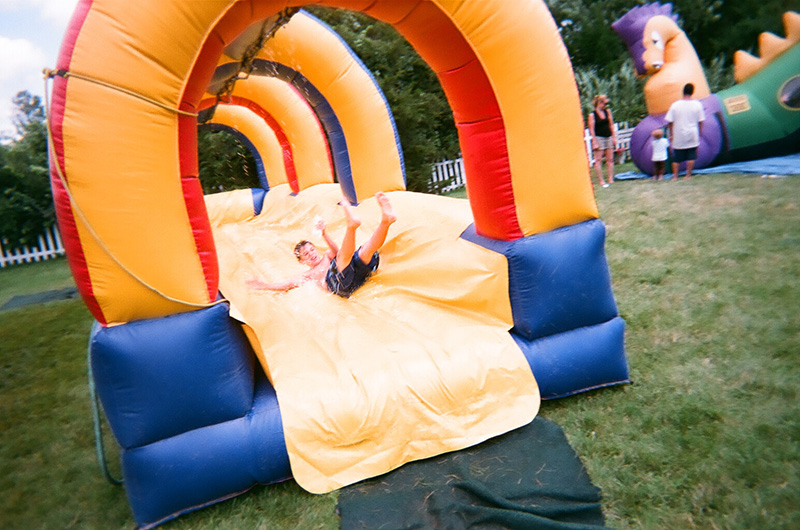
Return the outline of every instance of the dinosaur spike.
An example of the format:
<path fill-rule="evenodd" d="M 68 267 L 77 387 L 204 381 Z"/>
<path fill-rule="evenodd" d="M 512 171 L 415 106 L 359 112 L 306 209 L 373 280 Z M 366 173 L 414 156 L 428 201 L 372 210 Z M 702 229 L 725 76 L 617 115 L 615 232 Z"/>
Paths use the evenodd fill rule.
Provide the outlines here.
<path fill-rule="evenodd" d="M 768 32 L 761 33 L 758 39 L 760 58 L 754 56 L 741 50 L 734 53 L 734 77 L 737 83 L 744 81 L 759 71 L 777 57 L 800 41 L 800 14 L 793 12 L 787 12 L 782 16 L 786 35 L 786 39 Z"/>
<path fill-rule="evenodd" d="M 759 53 L 762 61 L 766 63 L 770 62 L 776 57 L 788 49 L 792 43 L 787 39 L 782 38 L 772 33 L 764 32 L 759 35 L 758 43 L 759 45 Z"/>
<path fill-rule="evenodd" d="M 740 83 L 759 71 L 762 65 L 760 59 L 742 50 L 739 50 L 734 53 L 734 77 L 736 82 Z"/>
<path fill-rule="evenodd" d="M 800 13 L 790 11 L 783 14 L 783 22 L 786 38 L 793 42 L 800 42 Z"/>

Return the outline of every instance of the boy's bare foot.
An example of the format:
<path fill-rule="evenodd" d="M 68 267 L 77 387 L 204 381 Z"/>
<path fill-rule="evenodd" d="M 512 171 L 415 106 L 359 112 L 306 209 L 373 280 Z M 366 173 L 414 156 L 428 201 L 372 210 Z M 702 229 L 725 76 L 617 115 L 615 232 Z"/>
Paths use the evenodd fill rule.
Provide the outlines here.
<path fill-rule="evenodd" d="M 348 227 L 353 228 L 357 228 L 361 225 L 361 221 L 356 215 L 347 199 L 343 197 L 343 200 L 339 203 L 344 210 L 345 215 Z"/>
<path fill-rule="evenodd" d="M 397 219 L 396 215 L 394 214 L 389 200 L 383 192 L 377 192 L 375 197 L 381 209 L 382 213 L 382 222 L 389 224 L 394 223 Z"/>

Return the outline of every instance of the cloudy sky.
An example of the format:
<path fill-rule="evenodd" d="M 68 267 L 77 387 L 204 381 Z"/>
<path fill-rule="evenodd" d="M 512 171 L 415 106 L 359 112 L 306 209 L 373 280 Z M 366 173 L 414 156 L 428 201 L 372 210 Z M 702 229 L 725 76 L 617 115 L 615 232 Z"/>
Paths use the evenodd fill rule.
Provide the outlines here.
<path fill-rule="evenodd" d="M 0 0 L 0 137 L 13 134 L 15 130 L 12 121 L 14 108 L 10 100 L 21 90 L 27 90 L 35 95 L 44 96 L 44 83 L 42 79 L 42 68 L 54 68 L 61 42 L 69 20 L 78 0 Z"/>

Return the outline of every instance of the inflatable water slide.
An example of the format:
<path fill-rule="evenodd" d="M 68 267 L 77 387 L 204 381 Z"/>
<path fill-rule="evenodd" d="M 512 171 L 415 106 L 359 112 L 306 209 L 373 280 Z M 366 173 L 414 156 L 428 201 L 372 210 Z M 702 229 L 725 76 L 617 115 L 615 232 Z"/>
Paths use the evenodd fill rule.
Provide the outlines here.
<path fill-rule="evenodd" d="M 469 201 L 405 191 L 402 156 L 390 110 L 372 77 L 331 29 L 299 9 L 305 3 L 270 0 L 141 0 L 135 10 L 114 0 L 80 0 L 64 39 L 53 79 L 49 124 L 51 136 L 51 177 L 59 224 L 76 285 L 96 321 L 90 340 L 90 366 L 99 399 L 121 452 L 124 483 L 137 525 L 147 528 L 254 487 L 292 478 L 311 493 L 323 493 L 391 470 L 407 462 L 465 448 L 531 422 L 541 401 L 628 382 L 623 323 L 616 308 L 604 249 L 605 231 L 592 195 L 578 94 L 567 53 L 544 2 L 528 0 L 324 0 L 316 4 L 359 11 L 396 27 L 437 74 L 453 111 L 466 170 Z M 313 230 L 315 218 L 323 218 L 333 239 L 341 237 L 346 222 L 339 202 L 348 200 L 363 223 L 358 234 L 368 234 L 380 220 L 375 193 L 385 192 L 398 219 L 384 244 L 378 272 L 348 300 L 309 285 L 280 294 L 249 290 L 248 278 L 278 279 L 301 271 L 291 249 L 300 238 L 326 244 Z M 221 124 L 246 138 L 261 157 L 262 188 L 204 196 L 197 176 L 197 125 Z"/>

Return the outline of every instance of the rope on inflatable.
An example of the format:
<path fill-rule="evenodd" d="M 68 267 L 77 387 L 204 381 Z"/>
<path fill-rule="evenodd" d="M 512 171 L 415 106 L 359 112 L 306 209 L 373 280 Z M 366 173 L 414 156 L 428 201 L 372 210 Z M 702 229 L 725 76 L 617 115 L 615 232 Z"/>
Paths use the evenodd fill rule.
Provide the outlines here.
<path fill-rule="evenodd" d="M 266 19 L 263 24 L 258 38 L 248 45 L 244 52 L 237 71 L 227 78 L 216 95 L 216 101 L 211 107 L 203 112 L 201 122 L 206 123 L 212 119 L 215 111 L 220 102 L 228 103 L 237 80 L 246 80 L 252 72 L 255 59 L 268 40 L 272 38 L 280 28 L 286 24 L 301 8 L 294 7 L 285 9 L 278 13 L 277 18 L 274 22 L 270 22 L 271 18 Z"/>
<path fill-rule="evenodd" d="M 91 334 L 87 357 L 87 367 L 88 383 L 92 410 L 95 439 L 96 451 L 98 462 L 105 477 L 112 485 L 119 486 L 124 484 L 124 479 L 117 479 L 110 473 L 105 455 L 105 450 L 102 437 L 102 422 L 100 412 L 100 407 L 95 385 L 91 362 L 91 341 L 94 334 Z"/>
<path fill-rule="evenodd" d="M 197 113 L 189 112 L 174 108 L 143 95 L 130 90 L 91 77 L 61 69 L 54 70 L 45 68 L 43 71 L 45 78 L 45 90 L 47 87 L 47 80 L 53 77 L 58 76 L 65 78 L 72 77 L 96 84 L 110 89 L 118 91 L 137 98 L 172 112 L 183 115 L 197 117 Z"/>
<path fill-rule="evenodd" d="M 48 80 L 57 75 L 64 77 L 73 77 L 100 84 L 104 86 L 127 93 L 165 109 L 184 115 L 196 116 L 196 114 L 185 112 L 165 105 L 146 97 L 118 87 L 84 76 L 79 75 L 62 70 L 44 69 L 44 78 L 45 118 L 49 154 L 55 167 L 57 176 L 65 191 L 72 207 L 80 218 L 86 228 L 98 245 L 112 260 L 118 266 L 141 285 L 167 300 L 186 306 L 200 308 L 207 308 L 227 301 L 225 298 L 220 298 L 210 303 L 198 303 L 186 301 L 170 296 L 148 283 L 122 263 L 105 244 L 89 221 L 73 195 L 59 164 L 53 139 L 50 106 L 48 88 Z"/>

